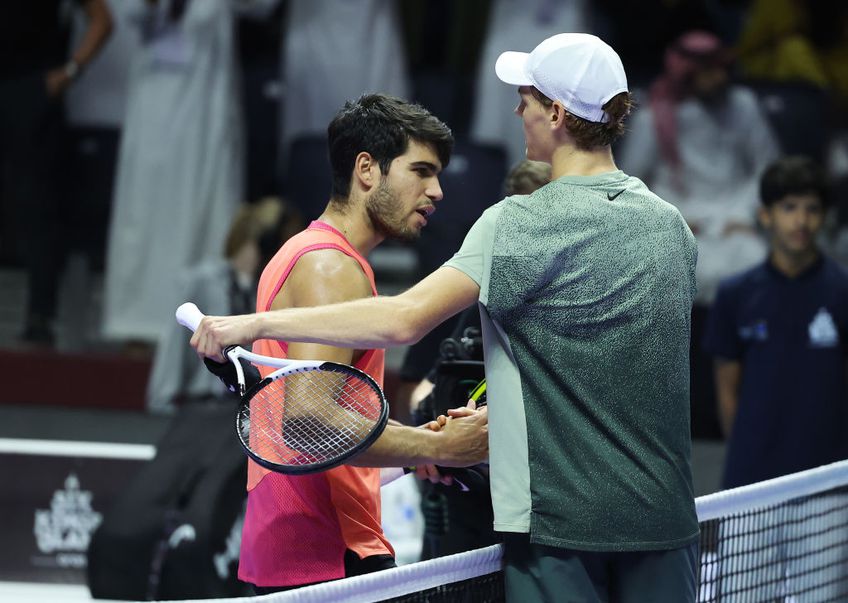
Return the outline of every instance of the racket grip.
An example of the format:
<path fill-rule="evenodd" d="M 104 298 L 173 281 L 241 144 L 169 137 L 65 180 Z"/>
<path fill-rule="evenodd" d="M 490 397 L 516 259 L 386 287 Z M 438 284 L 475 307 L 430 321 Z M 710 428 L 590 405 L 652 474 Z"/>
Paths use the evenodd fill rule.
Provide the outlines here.
<path fill-rule="evenodd" d="M 222 381 L 229 391 L 238 393 L 240 388 L 236 369 L 233 363 L 229 361 L 222 363 L 217 362 L 209 358 L 204 358 L 203 362 L 209 372 L 216 376 Z M 238 362 L 241 364 L 244 377 L 245 389 L 248 390 L 261 380 L 261 376 L 257 368 L 248 361 L 242 358 L 238 358 Z"/>
<path fill-rule="evenodd" d="M 444 475 L 451 475 L 454 480 L 454 485 L 463 492 L 484 490 L 488 488 L 488 483 L 486 477 L 479 471 L 471 467 L 466 467 L 460 468 L 437 466 L 440 473 Z M 384 486 L 409 473 L 414 471 L 414 467 L 393 467 L 380 469 L 380 485 Z"/>
<path fill-rule="evenodd" d="M 194 332 L 197 328 L 205 315 L 201 312 L 195 304 L 191 302 L 186 302 L 179 306 L 176 311 L 175 315 L 178 323 Z"/>
<path fill-rule="evenodd" d="M 484 474 L 472 467 L 447 467 L 437 466 L 438 470 L 443 474 L 452 476 L 456 485 L 464 492 L 473 491 L 479 491 L 488 489 L 488 482 Z"/>

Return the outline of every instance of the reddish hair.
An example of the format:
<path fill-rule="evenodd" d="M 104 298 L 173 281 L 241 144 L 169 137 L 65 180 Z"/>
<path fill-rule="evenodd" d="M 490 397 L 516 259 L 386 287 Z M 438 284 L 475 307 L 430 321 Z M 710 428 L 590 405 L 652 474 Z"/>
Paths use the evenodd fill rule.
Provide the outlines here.
<path fill-rule="evenodd" d="M 566 108 L 565 124 L 577 147 L 582 150 L 591 150 L 598 147 L 610 145 L 624 133 L 625 129 L 624 121 L 633 108 L 634 102 L 629 92 L 621 92 L 611 99 L 602 107 L 609 119 L 605 122 L 593 122 L 572 114 Z M 533 86 L 530 92 L 539 102 L 548 107 L 552 106 L 553 101 Z"/>

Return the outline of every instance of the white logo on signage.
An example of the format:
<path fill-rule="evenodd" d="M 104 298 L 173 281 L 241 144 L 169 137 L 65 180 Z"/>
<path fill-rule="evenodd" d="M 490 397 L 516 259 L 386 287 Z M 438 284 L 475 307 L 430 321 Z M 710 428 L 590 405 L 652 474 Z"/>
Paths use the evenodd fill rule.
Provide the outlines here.
<path fill-rule="evenodd" d="M 64 489 L 55 491 L 49 510 L 39 509 L 35 511 L 34 533 L 38 548 L 43 553 L 85 553 L 88 547 L 91 535 L 102 521 L 102 514 L 93 510 L 91 504 L 93 496 L 90 491 L 81 490 L 79 481 L 76 475 L 72 473 L 65 480 Z M 59 558 L 60 565 L 79 565 L 77 555 L 64 555 L 68 562 L 63 564 Z"/>
<path fill-rule="evenodd" d="M 838 344 L 839 339 L 838 330 L 832 317 L 825 308 L 820 308 L 812 321 L 808 326 L 809 340 L 812 345 L 818 347 L 832 347 Z"/>
<path fill-rule="evenodd" d="M 192 542 L 196 540 L 196 531 L 193 525 L 187 523 L 179 526 L 172 532 L 169 538 L 169 547 L 173 549 L 177 548 L 183 541 Z"/>

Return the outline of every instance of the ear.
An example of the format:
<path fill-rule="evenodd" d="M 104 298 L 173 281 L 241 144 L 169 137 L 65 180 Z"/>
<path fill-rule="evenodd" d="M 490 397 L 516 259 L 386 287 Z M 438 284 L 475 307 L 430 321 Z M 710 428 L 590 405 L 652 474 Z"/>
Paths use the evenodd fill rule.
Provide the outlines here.
<path fill-rule="evenodd" d="M 353 175 L 354 183 L 364 190 L 369 190 L 380 182 L 381 172 L 378 162 L 367 152 L 363 151 L 356 156 L 354 163 Z"/>
<path fill-rule="evenodd" d="M 549 110 L 550 129 L 554 130 L 565 127 L 565 119 L 566 109 L 556 100 L 551 106 Z"/>

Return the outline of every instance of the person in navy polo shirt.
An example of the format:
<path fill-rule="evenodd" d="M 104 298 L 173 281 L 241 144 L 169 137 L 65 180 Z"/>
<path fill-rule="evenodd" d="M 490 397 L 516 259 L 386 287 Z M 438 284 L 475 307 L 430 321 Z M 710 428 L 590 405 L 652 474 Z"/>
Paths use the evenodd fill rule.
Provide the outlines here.
<path fill-rule="evenodd" d="M 848 274 L 819 250 L 815 239 L 824 222 L 826 197 L 823 173 L 812 160 L 802 157 L 786 157 L 771 164 L 761 178 L 759 220 L 770 236 L 770 253 L 765 263 L 722 281 L 709 321 L 704 346 L 715 358 L 715 374 L 719 411 L 728 445 L 723 483 L 724 488 L 737 487 L 848 458 L 848 389 L 846 383 L 846 327 L 848 323 Z"/>

